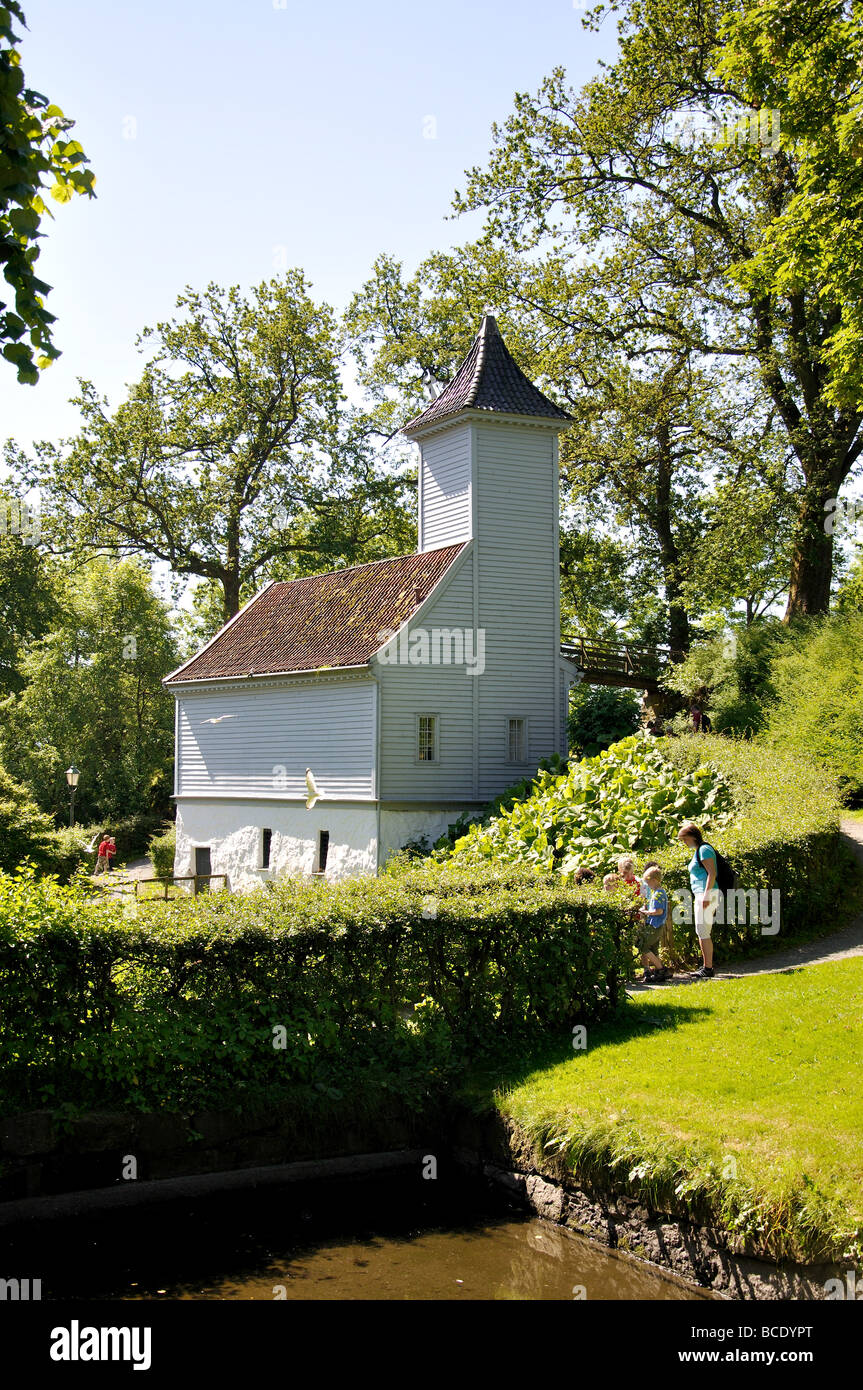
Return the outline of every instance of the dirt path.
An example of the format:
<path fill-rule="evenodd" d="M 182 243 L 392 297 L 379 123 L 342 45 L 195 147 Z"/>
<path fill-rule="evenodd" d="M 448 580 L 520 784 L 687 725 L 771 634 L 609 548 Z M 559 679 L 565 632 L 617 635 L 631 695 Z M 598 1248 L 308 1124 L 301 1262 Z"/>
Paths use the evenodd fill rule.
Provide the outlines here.
<path fill-rule="evenodd" d="M 768 956 L 753 960 L 717 966 L 715 979 L 732 979 L 777 972 L 863 955 L 863 913 L 844 928 L 815 940 L 772 953 Z M 863 821 L 846 819 L 841 822 L 842 835 L 863 867 Z M 667 981 L 666 985 L 701 983 L 682 974 Z M 635 989 L 663 988 L 663 985 L 650 986 L 636 985 Z"/>
<path fill-rule="evenodd" d="M 124 868 L 113 869 L 108 873 L 104 873 L 95 877 L 94 881 L 103 887 L 106 892 L 112 892 L 117 895 L 122 894 L 124 884 L 128 888 L 129 883 L 136 879 L 151 878 L 154 872 L 152 863 L 149 857 L 146 856 L 129 860 Z"/>

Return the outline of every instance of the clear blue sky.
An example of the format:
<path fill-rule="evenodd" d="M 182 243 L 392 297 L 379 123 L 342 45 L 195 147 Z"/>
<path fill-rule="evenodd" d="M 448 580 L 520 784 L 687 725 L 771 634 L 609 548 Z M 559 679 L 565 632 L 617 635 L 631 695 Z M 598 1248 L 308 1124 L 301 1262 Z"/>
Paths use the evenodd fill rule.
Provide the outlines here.
<path fill-rule="evenodd" d="M 53 287 L 48 303 L 58 318 L 55 341 L 64 354 L 35 387 L 18 386 L 12 368 L 0 364 L 0 442 L 10 436 L 25 444 L 74 432 L 78 413 L 67 402 L 79 376 L 91 379 L 115 404 L 141 364 L 133 342 L 140 328 L 170 314 L 177 293 L 187 284 L 253 284 L 275 273 L 278 249 L 311 277 L 316 295 L 341 308 L 366 277 L 376 255 L 387 250 L 412 268 L 427 252 L 465 239 L 472 227 L 445 221 L 454 188 L 464 186 L 463 169 L 483 160 L 491 145 L 490 125 L 507 117 L 516 90 L 532 91 L 557 63 L 581 86 L 614 54 L 615 32 L 609 21 L 600 35 L 585 33 L 574 0 L 444 0 L 429 6 L 389 0 L 311 2 L 300 0 L 74 0 L 23 0 L 28 26 L 21 48 L 27 81 L 70 115 L 96 175 L 98 197 L 58 207 L 43 244 L 38 271 Z M 436 138 L 426 138 L 430 116 L 436 124 Z"/>

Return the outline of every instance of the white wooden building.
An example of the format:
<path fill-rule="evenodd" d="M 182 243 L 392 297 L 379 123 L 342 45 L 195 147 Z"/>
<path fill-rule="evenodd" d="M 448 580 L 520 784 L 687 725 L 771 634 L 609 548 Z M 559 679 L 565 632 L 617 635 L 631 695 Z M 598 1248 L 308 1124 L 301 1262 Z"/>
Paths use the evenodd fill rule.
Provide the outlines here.
<path fill-rule="evenodd" d="M 264 588 L 198 653 L 165 680 L 176 699 L 177 874 L 226 873 L 231 888 L 248 888 L 273 875 L 325 872 L 328 878 L 375 871 L 408 840 L 437 837 L 466 809 L 475 809 L 536 768 L 541 757 L 566 750 L 566 713 L 573 668 L 560 654 L 558 522 L 558 435 L 570 418 L 530 383 L 510 356 L 492 315 L 488 315 L 453 381 L 403 432 L 420 446 L 418 553 Z M 319 795 L 310 809 L 307 768 Z"/>

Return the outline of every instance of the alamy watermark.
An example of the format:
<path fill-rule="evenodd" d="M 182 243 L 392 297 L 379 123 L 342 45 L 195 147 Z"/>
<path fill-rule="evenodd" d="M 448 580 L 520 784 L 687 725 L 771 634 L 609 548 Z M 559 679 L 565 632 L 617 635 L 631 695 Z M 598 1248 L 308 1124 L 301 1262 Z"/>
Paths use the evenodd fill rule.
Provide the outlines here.
<path fill-rule="evenodd" d="M 19 536 L 24 545 L 37 545 L 41 539 L 41 511 L 39 503 L 31 503 L 6 496 L 0 495 L 0 538 L 10 535 Z"/>
<path fill-rule="evenodd" d="M 760 925 L 760 935 L 771 936 L 779 933 L 781 920 L 781 891 L 777 889 L 743 889 L 735 888 L 716 892 L 713 925 L 736 924 Z M 694 920 L 694 897 L 690 890 L 674 890 L 671 895 L 674 903 L 672 910 L 672 922 L 677 925 L 683 924 L 692 925 Z"/>
<path fill-rule="evenodd" d="M 733 147 L 756 146 L 763 152 L 776 153 L 780 147 L 780 110 L 773 108 L 730 108 L 724 111 L 688 112 L 677 113 L 665 122 L 665 136 L 668 141 L 684 146 L 709 145 L 716 147 Z"/>
<path fill-rule="evenodd" d="M 0 1301 L 36 1301 L 41 1300 L 41 1279 L 19 1278 L 0 1278 Z"/>
<path fill-rule="evenodd" d="M 863 498 L 844 497 L 846 498 L 830 497 L 824 503 L 825 518 L 824 529 L 826 534 L 831 535 L 841 532 L 849 533 L 857 529 L 863 521 Z"/>
<path fill-rule="evenodd" d="M 485 671 L 486 637 L 485 629 L 459 628 L 415 628 L 410 630 L 406 627 L 399 631 L 392 629 L 382 629 L 377 635 L 377 640 L 383 644 L 376 657 L 381 665 L 428 666 L 464 666 L 468 675 L 479 676 Z"/>

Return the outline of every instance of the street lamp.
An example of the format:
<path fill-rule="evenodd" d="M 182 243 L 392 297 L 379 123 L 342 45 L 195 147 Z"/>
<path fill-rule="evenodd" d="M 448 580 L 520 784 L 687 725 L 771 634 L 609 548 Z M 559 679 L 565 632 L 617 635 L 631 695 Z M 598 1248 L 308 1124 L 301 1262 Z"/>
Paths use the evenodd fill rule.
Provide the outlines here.
<path fill-rule="evenodd" d="M 74 763 L 66 771 L 66 779 L 70 789 L 70 827 L 74 826 L 74 812 L 75 794 L 81 773 Z"/>

